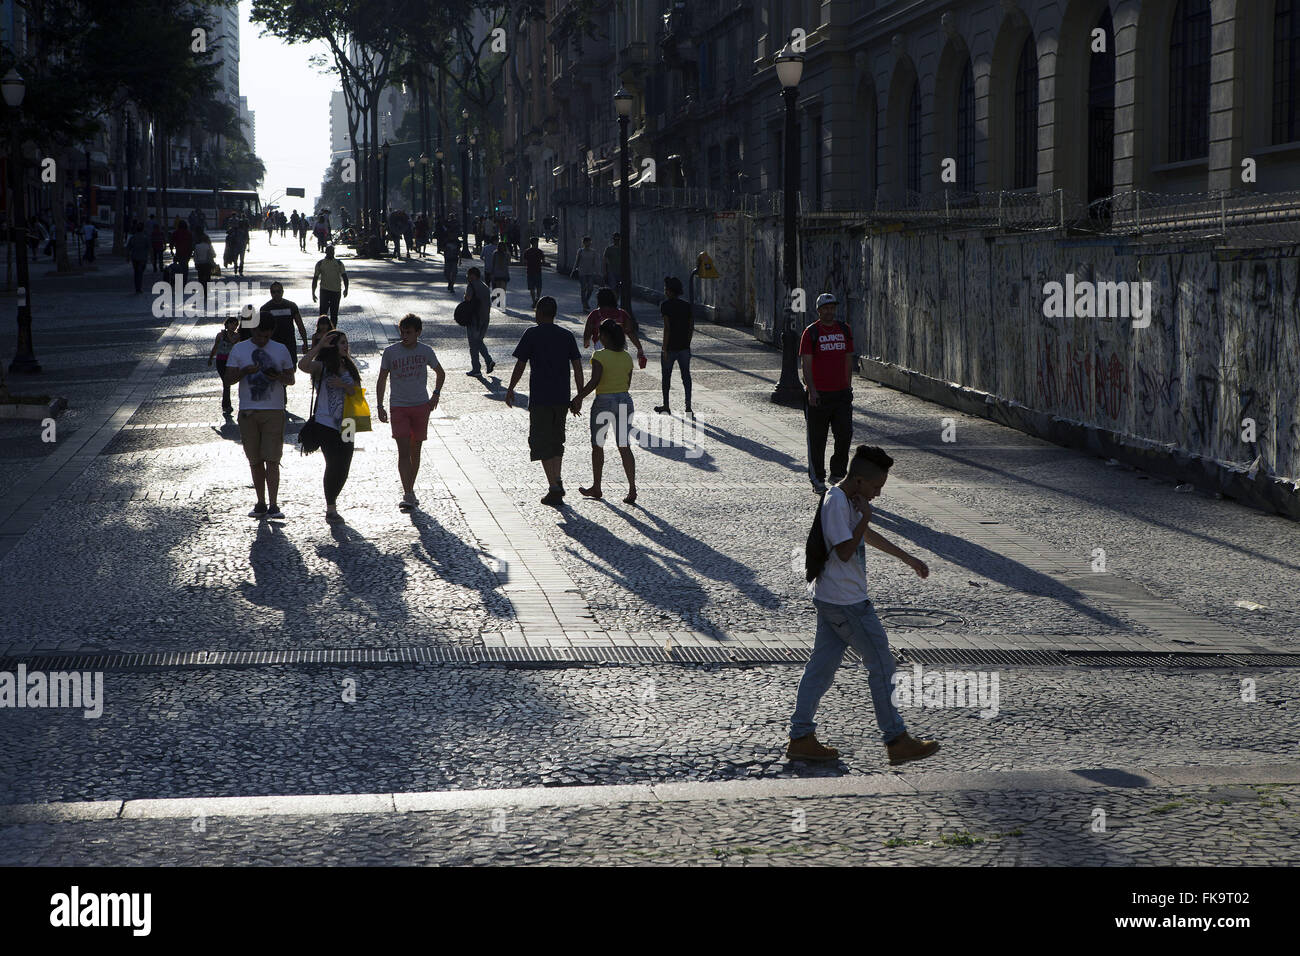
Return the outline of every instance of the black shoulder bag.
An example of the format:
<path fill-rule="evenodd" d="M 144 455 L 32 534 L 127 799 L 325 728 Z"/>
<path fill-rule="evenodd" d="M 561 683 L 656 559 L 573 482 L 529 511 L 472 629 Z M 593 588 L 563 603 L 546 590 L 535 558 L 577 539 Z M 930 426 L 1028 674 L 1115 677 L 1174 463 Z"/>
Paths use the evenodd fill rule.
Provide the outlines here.
<path fill-rule="evenodd" d="M 316 377 L 312 375 L 312 387 L 311 414 L 301 427 L 298 433 L 298 447 L 301 454 L 306 455 L 316 452 L 321 446 L 324 431 L 326 427 L 315 419 L 317 388 Z M 322 378 L 325 373 L 322 369 Z"/>

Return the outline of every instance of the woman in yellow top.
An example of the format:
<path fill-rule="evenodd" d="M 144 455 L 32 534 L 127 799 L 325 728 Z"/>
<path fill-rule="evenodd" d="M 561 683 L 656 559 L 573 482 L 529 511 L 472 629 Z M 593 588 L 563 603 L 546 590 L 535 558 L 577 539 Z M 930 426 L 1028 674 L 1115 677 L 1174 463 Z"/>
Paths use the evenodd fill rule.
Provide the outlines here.
<path fill-rule="evenodd" d="M 570 405 L 575 415 L 580 413 L 583 397 L 594 391 L 596 395 L 590 412 L 590 427 L 592 442 L 593 483 L 591 487 L 578 489 L 584 497 L 599 499 L 603 498 L 601 487 L 604 459 L 604 443 L 609 430 L 613 428 L 616 442 L 628 481 L 629 491 L 623 502 L 630 504 L 635 502 L 637 495 L 635 484 L 635 463 L 630 445 L 631 420 L 634 409 L 629 390 L 633 366 L 631 357 L 626 350 L 626 336 L 622 326 L 609 318 L 600 325 L 600 340 L 603 347 L 591 356 L 592 375 Z"/>

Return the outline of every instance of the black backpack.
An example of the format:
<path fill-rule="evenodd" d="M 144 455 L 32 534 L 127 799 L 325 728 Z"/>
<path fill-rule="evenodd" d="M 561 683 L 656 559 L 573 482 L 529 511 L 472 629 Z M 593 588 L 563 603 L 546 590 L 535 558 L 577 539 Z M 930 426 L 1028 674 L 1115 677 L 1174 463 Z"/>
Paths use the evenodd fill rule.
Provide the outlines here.
<path fill-rule="evenodd" d="M 810 583 L 820 575 L 829 557 L 829 551 L 826 546 L 822 527 L 821 514 L 822 506 L 825 501 L 825 492 L 820 497 L 813 523 L 807 539 L 805 551 L 805 571 L 806 581 Z"/>

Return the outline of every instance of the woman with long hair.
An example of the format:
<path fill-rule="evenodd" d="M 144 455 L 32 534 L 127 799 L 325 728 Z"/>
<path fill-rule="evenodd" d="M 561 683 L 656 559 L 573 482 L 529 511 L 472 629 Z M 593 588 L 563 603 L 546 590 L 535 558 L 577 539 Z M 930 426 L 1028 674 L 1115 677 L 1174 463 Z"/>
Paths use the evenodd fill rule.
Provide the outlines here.
<path fill-rule="evenodd" d="M 354 449 L 354 442 L 351 435 L 346 439 L 342 435 L 345 397 L 361 388 L 361 375 L 350 357 L 350 346 L 345 333 L 335 330 L 325 335 L 299 362 L 299 368 L 310 376 L 318 394 L 313 414 L 316 422 L 322 426 L 320 447 L 326 462 L 323 482 L 326 505 L 326 521 L 339 524 L 344 520 L 337 510 L 337 499 L 348 477 Z"/>

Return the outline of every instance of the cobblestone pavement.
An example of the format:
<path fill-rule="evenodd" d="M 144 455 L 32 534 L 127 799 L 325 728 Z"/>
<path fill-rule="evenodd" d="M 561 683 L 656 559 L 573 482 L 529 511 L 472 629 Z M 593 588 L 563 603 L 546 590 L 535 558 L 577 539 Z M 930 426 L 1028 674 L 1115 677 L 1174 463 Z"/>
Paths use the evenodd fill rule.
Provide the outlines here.
<path fill-rule="evenodd" d="M 571 420 L 565 474 L 571 501 L 560 512 L 540 505 L 540 469 L 526 458 L 527 414 L 503 406 L 513 346 L 530 320 L 515 291 L 487 337 L 499 367 L 485 381 L 467 377 L 467 348 L 430 262 L 348 262 L 354 285 L 340 316 L 372 393 L 379 355 L 404 311 L 417 311 L 449 374 L 424 455 L 417 514 L 401 514 L 391 443 L 381 429 L 362 436 L 341 505 L 347 526 L 324 523 L 319 458 L 285 453 L 282 522 L 258 524 L 245 515 L 253 499 L 237 433 L 220 421 L 218 380 L 205 364 L 217 318 L 154 319 L 117 262 L 100 274 L 53 280 L 36 307 L 36 349 L 56 390 L 73 400 L 54 444 L 41 443 L 32 424 L 0 423 L 0 656 L 12 663 L 40 654 L 515 646 L 544 649 L 666 645 L 807 650 L 815 621 L 795 565 L 816 503 L 806 480 L 800 413 L 770 403 L 780 356 L 742 330 L 701 325 L 693 365 L 698 426 L 649 412 L 659 401 L 655 307 L 638 302 L 652 365 L 632 381 L 645 447 L 637 448 L 639 502 L 627 507 L 618 460 L 606 464 L 606 501 L 576 500 L 591 471 L 585 420 Z M 107 669 L 104 715 L 0 709 L 0 801 L 6 804 L 289 794 L 354 794 L 770 779 L 798 782 L 888 774 L 861 670 L 846 666 L 820 713 L 820 736 L 845 751 L 839 766 L 816 768 L 784 761 L 784 735 L 801 667 L 775 663 L 749 667 L 680 665 L 521 667 L 434 665 Z M 897 648 L 955 650 L 1300 651 L 1300 575 L 1294 523 L 1194 493 L 865 382 L 857 383 L 856 440 L 882 443 L 899 461 L 878 507 L 880 529 L 932 565 L 927 581 L 880 554 L 869 558 L 873 593 Z M 224 821 L 195 836 L 186 820 L 0 824 L 11 861 L 655 862 L 1109 863 L 1202 862 L 1290 862 L 1296 850 L 1289 796 L 1183 779 L 1162 787 L 1113 793 L 1117 825 L 1104 835 L 1090 832 L 1091 799 L 1057 790 L 807 798 L 808 831 L 792 832 L 789 814 L 718 796 L 687 800 L 676 810 L 649 804 L 529 808 L 499 836 L 471 811 Z M 939 755 L 906 771 L 908 780 L 986 771 L 1292 765 L 1300 743 L 1294 671 L 1000 667 L 1000 712 L 984 720 L 972 708 L 907 712 L 913 730 L 945 741 Z M 282 280 L 310 323 L 310 254 L 254 245 L 246 281 Z M 577 329 L 576 284 L 548 275 L 566 326 Z M 292 431 L 307 412 L 307 388 L 291 390 Z M 957 442 L 942 441 L 943 419 L 955 420 Z M 355 681 L 356 704 L 341 701 L 345 681 Z"/>
<path fill-rule="evenodd" d="M 1294 835 L 1300 823 L 1300 787 L 1257 785 L 1078 791 L 965 791 L 847 798 L 792 797 L 760 800 L 703 799 L 587 806 L 326 814 L 267 817 L 182 816 L 175 818 L 0 824 L 1 863 L 17 865 L 408 865 L 882 866 L 1286 866 L 1300 863 Z M 1094 832 L 1094 821 L 1104 822 L 1105 831 Z"/>

